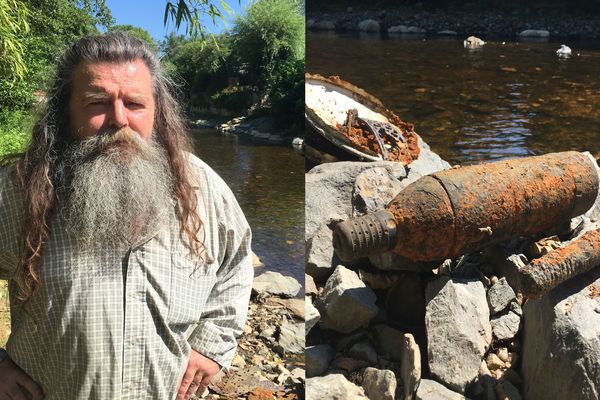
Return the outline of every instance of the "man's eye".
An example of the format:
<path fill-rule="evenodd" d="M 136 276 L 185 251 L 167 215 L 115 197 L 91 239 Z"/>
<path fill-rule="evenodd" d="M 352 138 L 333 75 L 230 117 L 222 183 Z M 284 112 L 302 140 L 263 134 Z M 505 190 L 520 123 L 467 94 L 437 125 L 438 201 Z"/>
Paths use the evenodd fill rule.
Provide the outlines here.
<path fill-rule="evenodd" d="M 97 101 L 93 101 L 88 104 L 94 106 L 99 106 L 107 104 L 107 101 L 99 100 Z"/>
<path fill-rule="evenodd" d="M 138 102 L 130 101 L 126 102 L 125 101 L 125 105 L 129 108 L 142 108 L 143 106 L 143 104 Z"/>

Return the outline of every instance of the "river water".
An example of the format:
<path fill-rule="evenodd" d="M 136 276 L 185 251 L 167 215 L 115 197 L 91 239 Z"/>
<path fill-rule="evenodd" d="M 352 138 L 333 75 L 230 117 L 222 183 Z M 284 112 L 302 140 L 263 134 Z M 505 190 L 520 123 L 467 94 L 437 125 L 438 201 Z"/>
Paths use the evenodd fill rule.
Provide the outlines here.
<path fill-rule="evenodd" d="M 288 147 L 259 144 L 244 138 L 233 135 L 224 136 L 215 130 L 204 129 L 191 131 L 195 142 L 196 154 L 219 174 L 233 191 L 253 231 L 253 250 L 266 265 L 266 269 L 276 271 L 292 276 L 300 282 L 304 283 L 304 159 Z"/>
<path fill-rule="evenodd" d="M 440 156 L 452 164 L 468 164 L 480 161 L 566 150 L 587 150 L 600 158 L 600 44 L 591 42 L 567 43 L 573 50 L 573 57 L 561 60 L 555 53 L 562 43 L 544 42 L 490 42 L 475 50 L 464 49 L 461 38 L 434 38 L 406 35 L 383 38 L 379 35 L 320 33 L 308 33 L 306 46 L 307 72 L 338 76 L 370 92 L 404 120 L 415 124 L 415 129 Z"/>

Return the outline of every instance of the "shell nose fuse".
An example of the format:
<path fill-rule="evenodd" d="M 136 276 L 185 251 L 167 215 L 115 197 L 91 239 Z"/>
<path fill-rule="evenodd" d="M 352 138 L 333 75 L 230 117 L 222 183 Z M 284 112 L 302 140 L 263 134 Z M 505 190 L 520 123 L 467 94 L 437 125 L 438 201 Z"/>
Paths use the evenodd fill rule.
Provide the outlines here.
<path fill-rule="evenodd" d="M 586 154 L 571 151 L 481 164 L 442 171 L 425 176 L 410 184 L 387 205 L 386 209 L 344 221 L 336 225 L 333 232 L 333 246 L 340 259 L 347 261 L 392 250 L 396 253 L 412 261 L 434 261 L 449 258 L 479 250 L 487 245 L 522 235 L 533 235 L 543 232 L 566 222 L 571 218 L 584 213 L 593 205 L 598 194 L 598 177 L 594 159 Z"/>

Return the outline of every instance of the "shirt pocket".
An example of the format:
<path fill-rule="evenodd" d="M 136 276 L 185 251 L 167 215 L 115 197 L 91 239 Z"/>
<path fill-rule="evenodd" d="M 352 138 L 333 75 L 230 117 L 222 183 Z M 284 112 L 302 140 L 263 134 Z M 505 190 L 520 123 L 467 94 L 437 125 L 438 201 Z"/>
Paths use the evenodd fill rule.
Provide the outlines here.
<path fill-rule="evenodd" d="M 213 265 L 203 265 L 190 259 L 188 255 L 175 254 L 172 256 L 171 269 L 171 275 L 168 319 L 169 325 L 173 328 L 179 326 L 184 331 L 189 325 L 198 323 L 205 308 L 211 292 L 216 282 L 216 273 Z"/>

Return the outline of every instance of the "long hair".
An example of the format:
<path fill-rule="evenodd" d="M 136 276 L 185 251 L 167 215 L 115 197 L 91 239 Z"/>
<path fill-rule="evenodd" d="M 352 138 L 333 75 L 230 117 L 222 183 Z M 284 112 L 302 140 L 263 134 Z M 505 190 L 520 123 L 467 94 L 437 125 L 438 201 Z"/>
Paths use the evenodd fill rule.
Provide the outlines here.
<path fill-rule="evenodd" d="M 69 127 L 69 101 L 75 69 L 81 63 L 113 62 L 118 63 L 142 60 L 150 71 L 156 108 L 154 119 L 154 130 L 157 140 L 166 151 L 174 181 L 174 196 L 178 202 L 177 213 L 181 227 L 181 234 L 187 236 L 191 253 L 203 259 L 204 245 L 197 235 L 203 224 L 197 212 L 197 200 L 187 167 L 184 152 L 191 152 L 192 146 L 180 108 L 171 91 L 174 86 L 162 67 L 158 58 L 146 43 L 123 32 L 114 32 L 103 35 L 83 37 L 67 49 L 60 60 L 53 85 L 48 95 L 47 109 L 34 126 L 30 144 L 17 163 L 17 172 L 24 198 L 23 246 L 16 277 L 20 291 L 19 298 L 26 302 L 39 288 L 39 277 L 38 270 L 41 264 L 45 246 L 50 236 L 49 222 L 55 210 L 57 177 L 56 167 L 69 142 L 73 140 Z"/>

